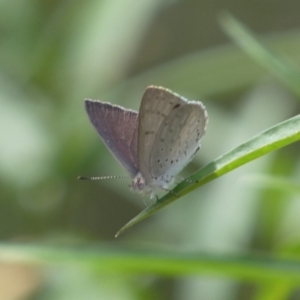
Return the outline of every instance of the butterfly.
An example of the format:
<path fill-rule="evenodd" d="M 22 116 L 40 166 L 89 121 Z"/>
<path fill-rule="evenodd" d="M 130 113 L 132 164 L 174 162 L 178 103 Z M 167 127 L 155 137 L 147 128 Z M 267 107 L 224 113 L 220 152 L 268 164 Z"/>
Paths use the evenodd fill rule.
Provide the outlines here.
<path fill-rule="evenodd" d="M 108 149 L 129 173 L 132 178 L 131 187 L 133 191 L 154 196 L 157 189 L 168 190 L 175 177 L 192 159 L 200 148 L 200 141 L 205 133 L 208 121 L 207 111 L 201 101 L 190 101 L 166 88 L 153 86 L 148 86 L 145 91 L 140 106 L 139 112 L 101 101 L 88 99 L 85 100 L 85 107 L 90 120 Z"/>

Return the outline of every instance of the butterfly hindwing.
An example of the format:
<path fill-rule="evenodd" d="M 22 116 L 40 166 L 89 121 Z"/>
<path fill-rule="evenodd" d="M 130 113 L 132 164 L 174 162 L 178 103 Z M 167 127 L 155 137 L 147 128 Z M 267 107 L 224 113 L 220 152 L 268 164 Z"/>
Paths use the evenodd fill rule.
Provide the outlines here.
<path fill-rule="evenodd" d="M 205 132 L 207 121 L 207 116 L 206 111 L 201 102 L 193 101 L 184 101 L 181 105 L 176 107 L 172 111 L 164 120 L 156 136 L 150 158 L 150 171 L 152 178 L 164 182 L 169 183 L 175 175 L 179 173 L 188 163 L 194 156 L 200 147 L 200 140 Z"/>

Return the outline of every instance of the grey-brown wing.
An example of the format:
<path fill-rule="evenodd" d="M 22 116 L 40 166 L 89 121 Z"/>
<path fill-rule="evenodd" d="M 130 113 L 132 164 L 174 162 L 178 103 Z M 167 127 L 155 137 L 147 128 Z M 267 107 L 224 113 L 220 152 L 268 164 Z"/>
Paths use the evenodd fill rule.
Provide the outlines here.
<path fill-rule="evenodd" d="M 172 178 L 182 170 L 194 156 L 200 147 L 200 141 L 205 132 L 208 119 L 206 110 L 202 103 L 197 101 L 187 101 L 186 103 L 174 109 L 164 121 L 157 134 L 150 157 L 150 171 L 152 178 L 160 178 L 166 182 L 170 182 Z"/>
<path fill-rule="evenodd" d="M 85 107 L 90 120 L 94 126 L 103 141 L 111 152 L 117 159 L 133 177 L 138 173 L 137 158 L 137 131 L 138 113 L 134 111 L 123 108 L 123 107 L 95 100 L 85 99 Z"/>
<path fill-rule="evenodd" d="M 165 119 L 167 118 L 174 108 L 178 107 L 185 103 L 185 99 L 167 89 L 160 87 L 149 86 L 146 90 L 143 96 L 139 112 L 138 127 L 138 167 L 146 182 L 149 183 L 151 179 L 150 168 L 150 156 L 153 151 L 154 141 L 159 130 Z"/>

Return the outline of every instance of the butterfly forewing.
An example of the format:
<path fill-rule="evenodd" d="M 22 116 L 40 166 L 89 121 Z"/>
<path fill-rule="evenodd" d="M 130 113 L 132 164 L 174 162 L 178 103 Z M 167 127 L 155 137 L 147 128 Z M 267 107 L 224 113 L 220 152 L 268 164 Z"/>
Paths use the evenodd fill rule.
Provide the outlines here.
<path fill-rule="evenodd" d="M 91 121 L 105 144 L 112 153 L 131 175 L 133 177 L 138 173 L 137 158 L 137 131 L 138 113 L 134 111 L 125 109 L 126 108 L 95 100 L 86 99 L 85 104 L 86 110 Z"/>
<path fill-rule="evenodd" d="M 147 184 L 151 181 L 151 167 L 150 158 L 153 151 L 154 143 L 158 132 L 164 121 L 169 115 L 175 107 L 179 106 L 185 102 L 180 96 L 166 89 L 159 87 L 150 86 L 146 90 L 143 96 L 139 112 L 138 127 L 138 166 Z"/>

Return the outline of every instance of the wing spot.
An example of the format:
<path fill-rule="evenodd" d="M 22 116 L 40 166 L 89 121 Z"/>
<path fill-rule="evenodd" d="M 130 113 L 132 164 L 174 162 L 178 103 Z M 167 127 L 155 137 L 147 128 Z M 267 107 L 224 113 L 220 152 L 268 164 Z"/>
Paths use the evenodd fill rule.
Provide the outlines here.
<path fill-rule="evenodd" d="M 180 104 L 177 104 L 172 108 L 175 109 L 181 106 Z"/>
<path fill-rule="evenodd" d="M 161 117 L 165 118 L 168 116 L 166 114 L 159 112 L 161 111 L 156 111 L 154 110 L 150 112 L 153 113 L 154 115 L 154 113 L 159 116 L 163 116 Z"/>
<path fill-rule="evenodd" d="M 156 132 L 152 131 L 147 131 L 146 130 L 145 135 L 154 134 Z"/>
<path fill-rule="evenodd" d="M 165 161 L 167 162 L 168 161 L 168 157 Z"/>
<path fill-rule="evenodd" d="M 165 140 L 166 139 L 162 138 L 161 137 L 160 142 L 164 142 Z"/>
<path fill-rule="evenodd" d="M 157 162 L 160 163 L 160 159 L 158 159 Z"/>
<path fill-rule="evenodd" d="M 171 160 L 171 164 L 173 164 L 173 160 Z"/>

